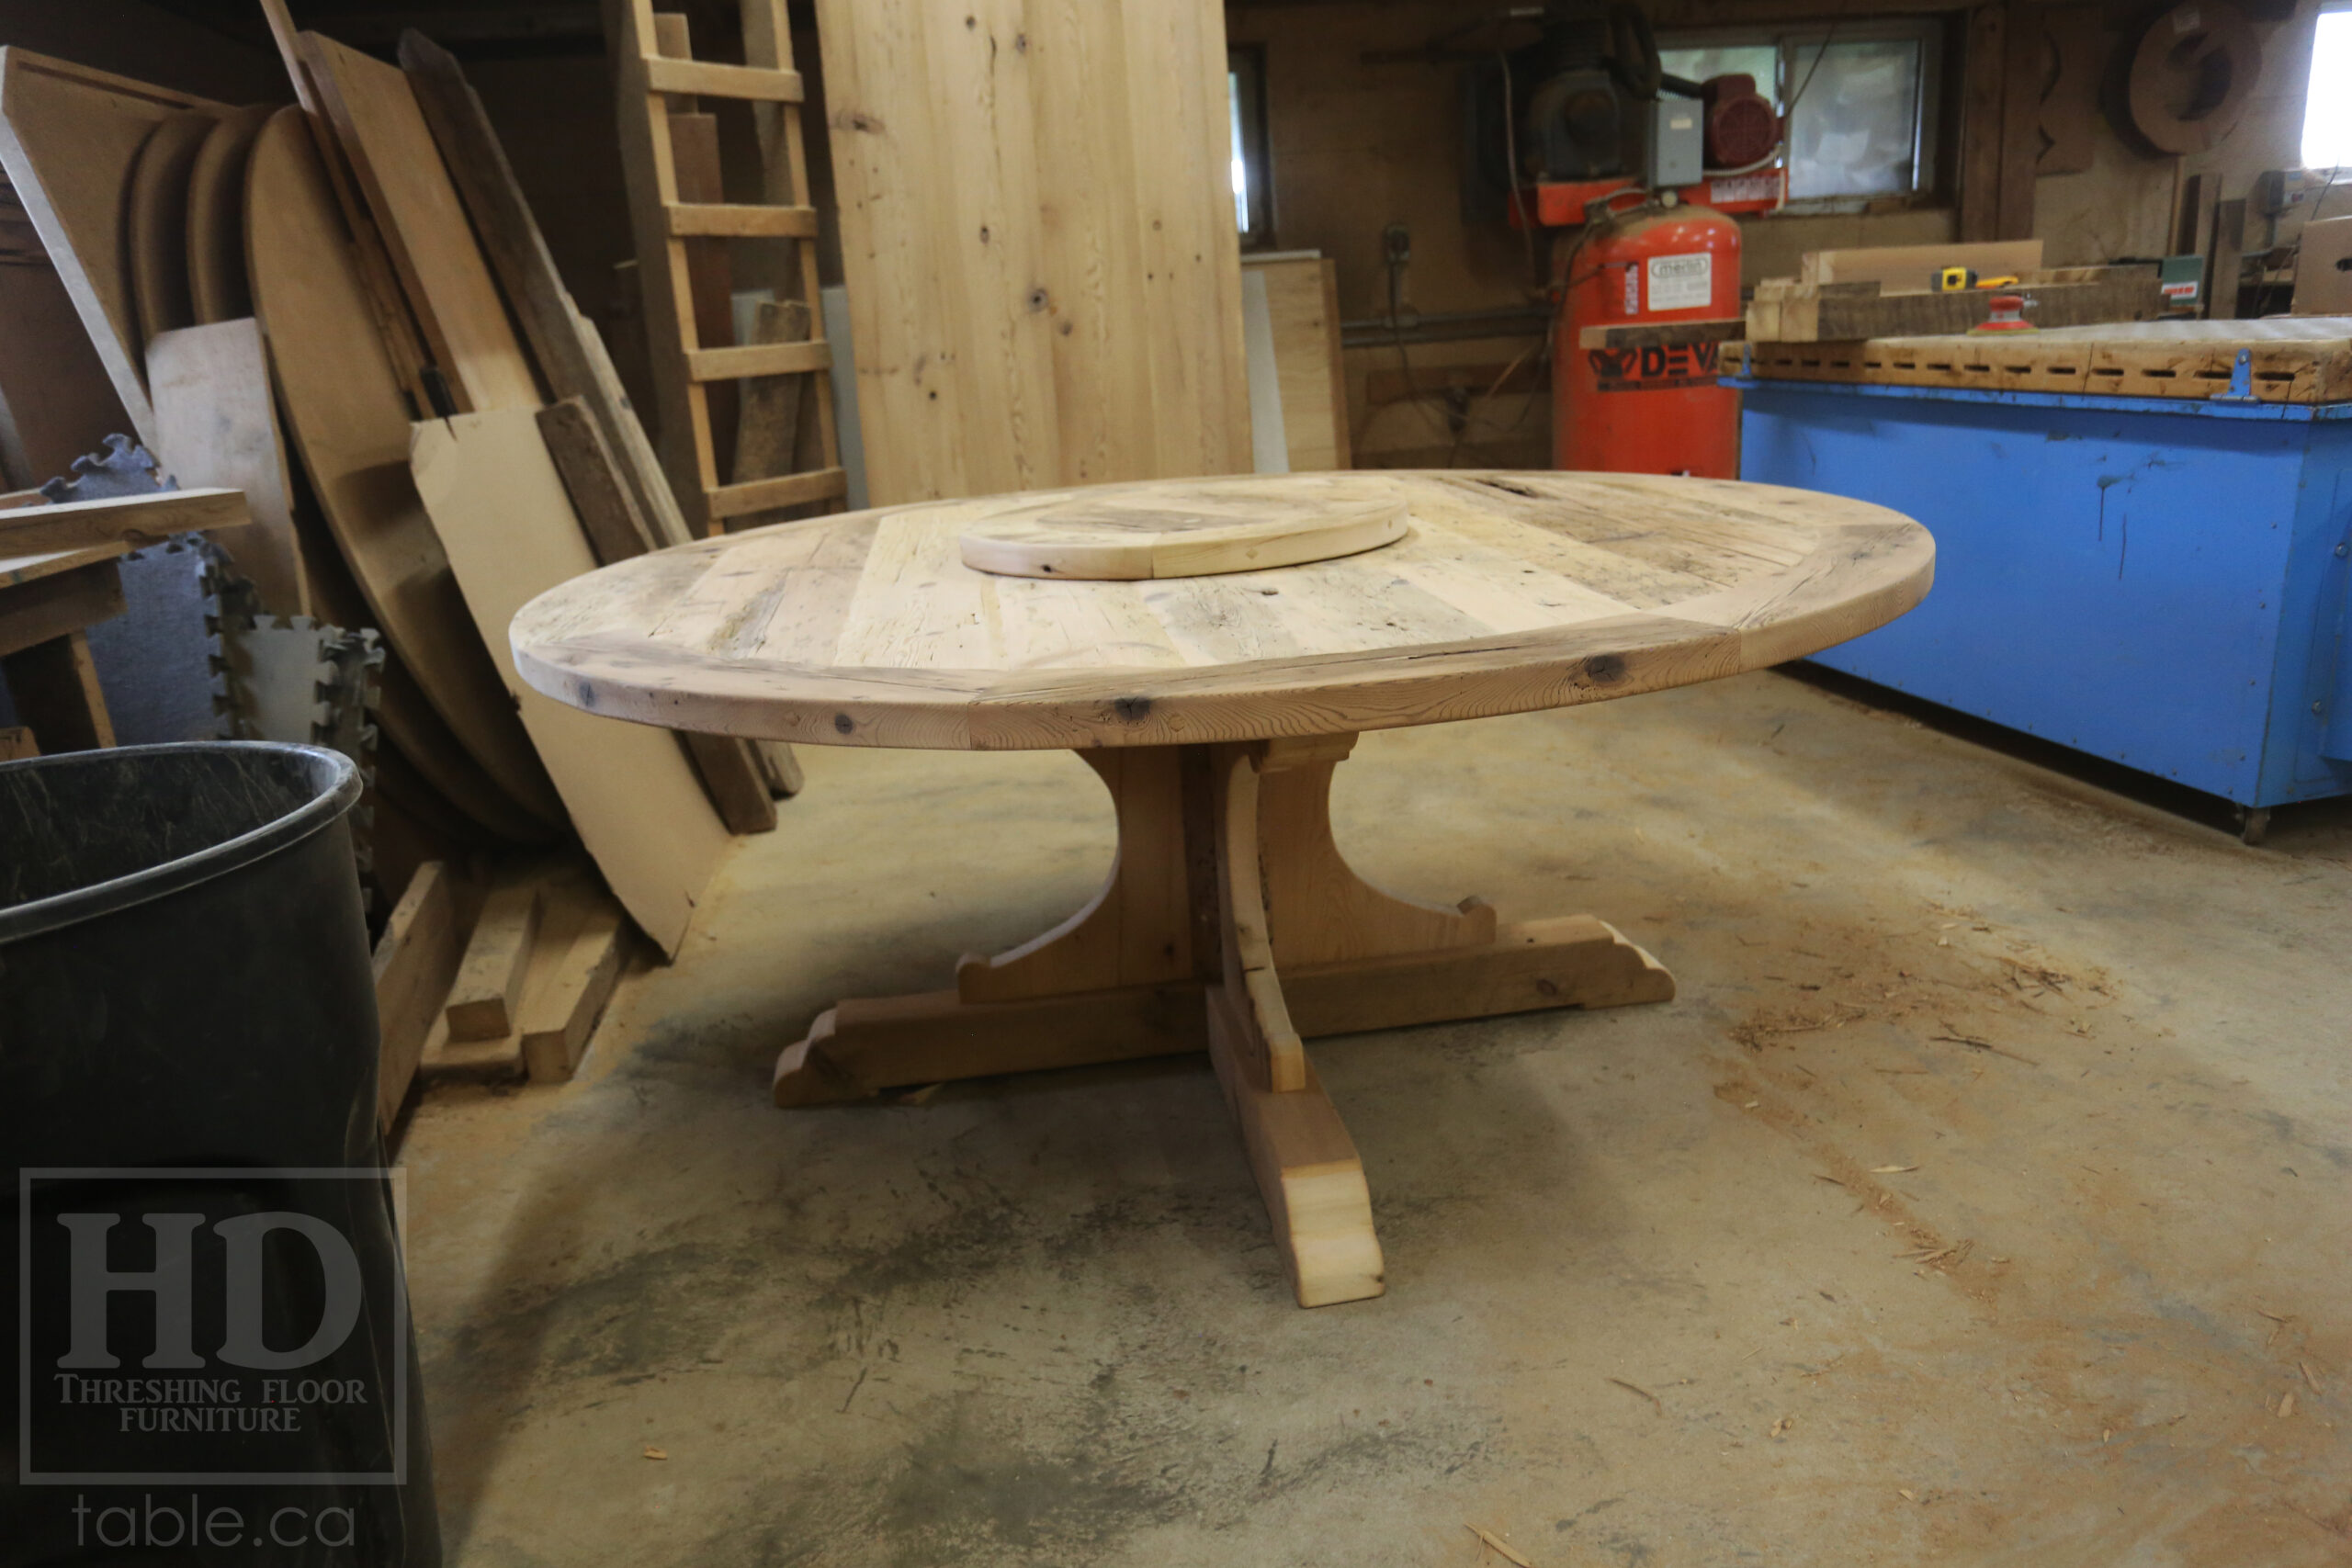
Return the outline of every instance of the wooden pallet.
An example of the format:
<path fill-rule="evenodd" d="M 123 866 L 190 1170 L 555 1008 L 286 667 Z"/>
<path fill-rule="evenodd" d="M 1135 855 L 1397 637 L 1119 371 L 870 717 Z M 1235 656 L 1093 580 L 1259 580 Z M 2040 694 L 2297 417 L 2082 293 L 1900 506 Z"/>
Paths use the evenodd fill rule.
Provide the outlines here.
<path fill-rule="evenodd" d="M 2251 391 L 2267 402 L 2323 403 L 2352 400 L 2352 317 L 2312 317 L 2256 321 L 2155 322 L 2052 330 L 2007 336 L 1971 335 L 1885 338 L 1861 342 L 1798 344 L 1756 343 L 1746 345 L 1747 373 L 1766 379 L 2132 396 L 2203 400 L 2228 389 L 2240 350 L 2248 353 Z"/>
<path fill-rule="evenodd" d="M 723 533 L 731 519 L 845 497 L 829 376 L 832 359 L 818 315 L 817 214 L 810 198 L 800 109 L 804 85 L 793 63 L 786 0 L 741 0 L 745 65 L 696 61 L 688 53 L 684 16 L 656 12 L 650 0 L 623 0 L 617 10 L 621 139 L 661 422 L 662 457 L 689 523 L 707 534 Z M 814 465 L 799 471 L 760 474 L 734 462 L 722 474 L 718 418 L 776 402 L 757 394 L 776 378 L 803 378 L 816 413 Z M 770 240 L 796 246 L 803 339 L 735 344 L 732 338 L 727 245 L 742 239 Z M 763 160 L 763 203 L 729 203 L 718 186 L 716 120 L 699 110 L 703 98 L 750 101 L 759 122 Z M 746 441 L 736 432 L 735 452 L 792 450 L 791 438 Z"/>

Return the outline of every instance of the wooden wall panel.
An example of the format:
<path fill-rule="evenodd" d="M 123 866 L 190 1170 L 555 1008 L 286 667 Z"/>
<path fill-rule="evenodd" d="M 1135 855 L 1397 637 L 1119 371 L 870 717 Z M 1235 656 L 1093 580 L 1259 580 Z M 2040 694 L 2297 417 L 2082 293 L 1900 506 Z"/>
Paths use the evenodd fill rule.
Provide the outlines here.
<path fill-rule="evenodd" d="M 1248 470 L 1250 446 L 1238 256 L 1229 186 L 1224 18 L 1214 0 L 1110 0 L 1046 8 L 1007 0 L 944 6 L 915 0 L 818 0 L 819 27 L 871 500 L 876 504 L 1076 483 Z"/>

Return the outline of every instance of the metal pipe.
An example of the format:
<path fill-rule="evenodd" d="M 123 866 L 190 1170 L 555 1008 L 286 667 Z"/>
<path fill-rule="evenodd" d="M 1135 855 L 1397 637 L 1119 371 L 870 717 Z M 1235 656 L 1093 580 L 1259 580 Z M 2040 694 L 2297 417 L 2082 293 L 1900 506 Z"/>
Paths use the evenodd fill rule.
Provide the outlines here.
<path fill-rule="evenodd" d="M 1362 319 L 1341 321 L 1343 348 L 1376 346 L 1396 343 L 1430 343 L 1519 335 L 1541 332 L 1549 324 L 1553 311 L 1548 305 L 1528 305 L 1487 310 Z"/>

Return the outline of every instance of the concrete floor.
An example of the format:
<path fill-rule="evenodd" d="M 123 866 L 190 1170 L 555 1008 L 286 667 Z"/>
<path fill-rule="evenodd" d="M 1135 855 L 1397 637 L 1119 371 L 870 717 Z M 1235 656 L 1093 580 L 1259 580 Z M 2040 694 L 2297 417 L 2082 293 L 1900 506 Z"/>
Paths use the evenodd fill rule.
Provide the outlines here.
<path fill-rule="evenodd" d="M 775 834 L 742 845 L 677 964 L 632 976 L 571 1086 L 435 1094 L 409 1130 L 410 1267 L 451 1559 L 458 1564 L 1475 1564 L 1482 1526 L 1534 1564 L 2319 1564 L 2352 1557 L 2352 811 L 2283 812 L 2266 849 L 1774 673 L 1589 709 L 1366 737 L 1336 791 L 1341 842 L 1375 881 L 1429 897 L 1486 892 L 1509 918 L 1585 909 L 1612 919 L 1679 975 L 1673 1004 L 1396 1032 L 1310 1047 L 1364 1155 L 1389 1266 L 1385 1299 L 1307 1313 L 1291 1304 L 1255 1191 L 1204 1058 L 949 1086 L 923 1102 L 783 1113 L 766 1100 L 771 1059 L 831 998 L 942 985 L 956 954 L 1021 941 L 1084 900 L 1109 861 L 1106 798 L 1072 757 L 804 751 L 810 783 Z"/>

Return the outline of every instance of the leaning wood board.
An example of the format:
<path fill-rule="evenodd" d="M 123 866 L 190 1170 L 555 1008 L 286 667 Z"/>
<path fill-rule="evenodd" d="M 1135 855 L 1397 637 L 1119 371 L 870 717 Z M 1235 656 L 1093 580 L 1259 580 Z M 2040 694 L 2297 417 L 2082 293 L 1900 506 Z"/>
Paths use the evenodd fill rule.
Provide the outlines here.
<path fill-rule="evenodd" d="M 1891 338 L 1843 344 L 1750 344 L 1747 351 L 1747 373 L 1766 379 L 2116 395 L 2204 400 L 2228 389 L 2240 349 L 2248 353 L 2251 391 L 2264 402 L 2321 403 L 2352 400 L 2352 316 L 2257 321 L 2168 321 L 2051 330 L 2027 334 Z"/>
<path fill-rule="evenodd" d="M 539 407 L 538 389 L 413 89 L 401 70 L 307 31 L 300 39 L 304 59 L 437 361 L 447 374 L 461 407 L 475 410 Z"/>
<path fill-rule="evenodd" d="M 387 640 L 469 753 L 515 802 L 552 825 L 563 822 L 562 806 L 520 723 L 489 652 L 476 637 L 440 536 L 417 496 L 408 468 L 410 414 L 393 367 L 372 327 L 373 314 L 343 223 L 299 107 L 277 114 L 256 140 L 249 166 L 248 265 L 271 362 L 300 457 L 337 543 Z"/>
<path fill-rule="evenodd" d="M 133 169 L 150 135 L 165 119 L 190 109 L 219 118 L 232 112 L 225 106 L 13 48 L 0 49 L 0 157 L 141 441 L 153 442 L 153 420 L 145 385 L 143 344 L 126 262 L 126 196 Z"/>
<path fill-rule="evenodd" d="M 485 108 L 452 56 L 413 31 L 401 39 L 401 55 L 415 97 L 481 241 L 489 262 L 501 281 L 556 401 L 580 397 L 596 420 L 650 536 L 646 547 L 683 543 L 692 537 L 635 410 L 612 371 L 602 339 L 575 308 Z"/>
<path fill-rule="evenodd" d="M 217 486 L 244 492 L 253 525 L 219 541 L 257 589 L 265 611 L 284 616 L 316 615 L 293 514 L 291 483 L 270 397 L 266 351 L 257 321 L 245 318 L 161 333 L 148 345 L 149 376 L 157 424 L 156 457 L 182 487 Z"/>
<path fill-rule="evenodd" d="M 506 630 L 516 611 L 535 596 L 594 569 L 596 563 L 530 410 L 509 410 L 422 423 L 414 426 L 413 458 L 418 489 L 448 543 L 451 562 L 481 636 L 495 649 L 502 672 L 589 853 L 625 909 L 665 953 L 674 957 L 729 839 L 675 738 L 656 729 L 616 724 L 548 697 L 526 685 L 515 671 Z"/>
<path fill-rule="evenodd" d="M 516 616 L 513 635 L 523 674 L 537 688 L 605 715 L 721 732 L 829 743 L 986 750 L 1167 744 L 1339 733 L 1560 706 L 1706 680 L 1811 653 L 1889 620 L 1927 592 L 1934 550 L 1927 531 L 1883 507 L 1782 487 L 1645 476 L 1398 472 L 1381 476 L 1406 495 L 1411 525 L 1406 538 L 1366 554 L 1258 572 L 1145 582 L 1055 581 L 976 572 L 958 558 L 959 512 L 984 513 L 991 502 L 885 509 L 777 526 L 639 558 L 545 593 Z"/>
<path fill-rule="evenodd" d="M 569 483 L 598 477 L 588 470 L 607 470 L 627 492 L 611 507 L 585 516 L 607 526 L 592 536 L 605 562 L 692 536 L 636 412 L 613 375 L 600 338 L 573 305 L 486 112 L 452 56 L 413 31 L 402 36 L 401 50 L 415 104 L 437 145 L 457 192 L 482 241 L 488 264 L 503 284 L 534 355 L 557 400 L 541 420 L 574 400 L 592 417 L 603 438 L 571 449 L 572 468 L 562 468 Z M 728 802 L 730 825 L 741 831 L 772 830 L 775 817 L 757 760 L 749 745 L 699 737 L 689 742 L 715 799 Z"/>
<path fill-rule="evenodd" d="M 1251 455 L 1238 252 L 1227 172 L 1230 146 L 1227 53 L 1220 7 L 1131 0 L 1044 7 L 1001 0 L 949 7 L 921 0 L 819 0 L 817 9 L 870 496 L 884 503 L 1114 480 L 1249 471 Z"/>
<path fill-rule="evenodd" d="M 166 118 L 153 130 L 134 165 L 125 201 L 126 219 L 125 251 L 143 350 L 159 333 L 197 323 L 190 288 L 187 240 L 189 184 L 198 155 L 220 119 L 196 110 L 185 110 Z"/>
<path fill-rule="evenodd" d="M 244 193 L 247 165 L 253 141 L 277 107 L 266 105 L 246 107 L 216 122 L 196 157 L 188 177 L 187 244 L 191 299 L 197 323 L 206 324 L 251 316 L 252 303 L 244 254 Z"/>
<path fill-rule="evenodd" d="M 1258 273 L 1264 281 L 1290 473 L 1349 468 L 1352 467 L 1337 300 L 1335 263 L 1314 254 L 1261 258 L 1243 257 L 1244 269 Z"/>

